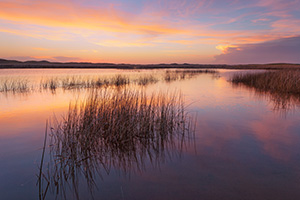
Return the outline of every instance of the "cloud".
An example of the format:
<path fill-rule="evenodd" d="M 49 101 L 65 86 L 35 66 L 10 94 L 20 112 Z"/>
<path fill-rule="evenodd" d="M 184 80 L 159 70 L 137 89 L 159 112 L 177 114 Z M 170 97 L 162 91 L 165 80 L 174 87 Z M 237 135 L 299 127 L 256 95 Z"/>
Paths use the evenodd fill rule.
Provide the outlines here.
<path fill-rule="evenodd" d="M 215 60 L 217 63 L 236 64 L 262 63 L 276 63 L 280 62 L 289 63 L 300 63 L 300 36 L 296 36 L 298 37 L 293 37 L 274 40 L 266 42 L 254 44 L 250 44 L 236 45 L 238 47 L 229 47 L 223 54 L 215 56 Z"/>
<path fill-rule="evenodd" d="M 148 2 L 146 7 L 147 11 L 157 12 L 161 14 L 160 15 L 165 17 L 168 16 L 174 17 L 178 16 L 183 17 L 188 17 L 196 14 L 210 7 L 213 2 L 212 0 L 204 0 L 200 1 L 196 0 L 188 0 L 190 1 L 184 0 L 153 0 L 155 1 L 150 1 Z"/>
<path fill-rule="evenodd" d="M 138 42 L 133 42 L 121 40 L 104 40 L 106 41 L 95 42 L 94 44 L 101 46 L 110 47 L 121 47 L 119 48 L 126 47 L 139 47 L 150 46 L 154 46 L 154 44 L 150 43 L 143 42 L 141 41 L 142 42 L 136 41 Z"/>
<path fill-rule="evenodd" d="M 74 3 L 66 2 L 37 1 L 21 0 L 19 2 L 1 1 L 0 4 L 1 10 L 0 19 L 21 22 L 30 24 L 41 25 L 41 26 L 46 25 L 51 27 L 72 28 L 81 28 L 90 30 L 114 32 L 119 33 L 138 33 L 148 35 L 172 34 L 183 33 L 186 31 L 171 27 L 167 23 L 159 22 L 144 21 L 140 22 L 136 20 L 133 13 L 130 13 L 119 10 L 112 6 L 108 7 L 95 7 L 93 8 L 79 5 Z"/>
<path fill-rule="evenodd" d="M 49 51 L 49 49 L 40 47 L 34 47 L 31 49 L 35 50 L 40 51 Z"/>

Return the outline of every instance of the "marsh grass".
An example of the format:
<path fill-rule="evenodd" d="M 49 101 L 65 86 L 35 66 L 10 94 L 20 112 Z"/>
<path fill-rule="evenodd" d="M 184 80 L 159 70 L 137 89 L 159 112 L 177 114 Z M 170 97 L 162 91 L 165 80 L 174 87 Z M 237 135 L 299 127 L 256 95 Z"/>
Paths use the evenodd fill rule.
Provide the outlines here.
<path fill-rule="evenodd" d="M 40 89 L 45 89 L 56 90 L 57 86 L 58 88 L 59 86 L 58 78 L 51 78 L 44 80 L 45 79 L 41 79 L 40 82 Z"/>
<path fill-rule="evenodd" d="M 110 77 L 97 77 L 85 76 L 87 77 L 81 76 L 73 76 L 57 78 L 57 77 L 41 80 L 40 85 L 40 89 L 48 90 L 48 89 L 52 90 L 56 90 L 57 88 L 61 88 L 65 90 L 78 89 L 83 89 L 113 87 L 120 87 L 132 84 L 145 85 L 156 83 L 159 80 L 153 76 L 155 75 L 141 75 L 134 79 L 129 77 L 129 76 L 117 74 L 117 75 Z"/>
<path fill-rule="evenodd" d="M 50 144 L 50 152 L 51 160 L 49 177 L 46 178 L 51 184 L 52 191 L 66 199 L 66 185 L 70 184 L 76 198 L 79 199 L 79 176 L 83 177 L 87 182 L 88 188 L 94 188 L 95 184 L 94 177 L 103 173 L 109 174 L 112 168 L 119 170 L 124 174 L 130 174 L 130 172 L 141 171 L 145 169 L 145 161 L 152 163 L 158 163 L 164 160 L 168 154 L 170 156 L 175 152 L 181 152 L 186 145 L 185 140 L 190 137 L 193 131 L 192 120 L 187 116 L 181 94 L 177 92 L 165 94 L 159 93 L 149 95 L 143 90 L 134 90 L 125 88 L 121 90 L 113 90 L 107 89 L 97 90 L 93 90 L 87 100 L 70 104 L 68 114 L 60 120 L 54 118 L 51 123 Z"/>
<path fill-rule="evenodd" d="M 269 97 L 274 103 L 274 109 L 289 109 L 295 105 L 300 104 L 300 70 L 278 70 L 276 71 L 269 71 L 261 73 L 249 74 L 235 74 L 230 80 L 233 84 L 238 86 L 243 85 L 250 88 L 254 89 L 257 94 L 262 95 L 269 95 Z"/>
<path fill-rule="evenodd" d="M 64 90 L 85 89 L 90 89 L 110 87 L 122 87 L 128 85 L 135 84 L 139 86 L 145 86 L 156 83 L 162 80 L 169 82 L 188 79 L 200 74 L 206 73 L 215 74 L 219 73 L 215 70 L 168 70 L 163 74 L 162 78 L 156 74 L 141 74 L 133 77 L 128 75 L 117 74 L 113 76 L 108 77 L 100 76 L 75 76 L 53 77 L 43 78 L 36 84 L 39 86 L 29 86 L 29 81 L 26 79 L 14 79 L 10 78 L 4 79 L 0 81 L 0 92 L 7 92 L 22 93 L 30 91 L 45 91 L 49 90 L 53 93 L 60 88 Z"/>
<path fill-rule="evenodd" d="M 202 70 L 194 70 L 190 69 L 192 70 L 166 70 L 165 74 L 164 75 L 164 79 L 166 82 L 170 82 L 179 80 L 183 80 L 192 78 L 200 74 L 214 74 L 214 75 L 218 74 L 218 71 L 214 70 L 208 70 L 210 69 Z"/>
<path fill-rule="evenodd" d="M 49 90 L 53 92 L 60 88 L 64 90 L 83 89 L 99 88 L 108 87 L 120 87 L 134 83 L 141 85 L 147 85 L 155 82 L 155 78 L 151 78 L 151 76 L 139 76 L 138 79 L 130 80 L 129 76 L 118 74 L 110 77 L 96 76 L 74 76 L 58 77 L 54 77 L 42 78 L 37 84 L 38 86 L 34 85 L 30 86 L 28 79 L 5 78 L 0 80 L 0 92 L 6 93 L 10 92 L 17 93 L 23 93 L 31 91 L 45 91 Z"/>
<path fill-rule="evenodd" d="M 145 86 L 151 84 L 157 83 L 159 80 L 156 76 L 152 74 L 148 74 L 148 75 L 139 76 L 138 78 L 134 80 L 135 83 L 139 85 Z"/>
<path fill-rule="evenodd" d="M 48 89 L 52 90 L 56 90 L 57 88 L 61 88 L 65 90 L 80 89 L 94 88 L 98 88 L 106 86 L 113 86 L 117 87 L 130 84 L 129 83 L 129 78 L 126 76 L 120 75 L 116 75 L 112 77 L 103 77 L 81 76 L 71 76 L 63 77 L 57 78 L 59 77 L 54 77 L 46 79 L 42 79 L 40 82 L 40 89 L 48 90 Z"/>
<path fill-rule="evenodd" d="M 31 89 L 30 84 L 29 86 L 29 81 L 26 79 L 21 79 L 23 78 L 18 79 L 14 78 L 5 78 L 0 80 L 0 92 L 4 92 L 5 93 L 9 92 L 16 93 L 25 93 L 30 91 Z"/>

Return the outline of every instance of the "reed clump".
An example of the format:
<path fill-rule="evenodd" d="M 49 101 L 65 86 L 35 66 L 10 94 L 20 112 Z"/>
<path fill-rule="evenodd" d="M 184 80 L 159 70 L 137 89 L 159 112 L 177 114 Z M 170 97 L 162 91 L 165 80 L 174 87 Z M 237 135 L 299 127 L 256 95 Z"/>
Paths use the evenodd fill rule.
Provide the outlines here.
<path fill-rule="evenodd" d="M 121 75 L 118 75 L 114 76 L 111 80 L 110 78 L 109 85 L 112 85 L 117 87 L 121 86 L 128 85 L 130 82 L 129 78 L 126 76 Z"/>
<path fill-rule="evenodd" d="M 26 79 L 4 79 L 0 81 L 0 92 L 5 92 L 22 93 L 29 92 L 30 90 L 29 81 Z"/>
<path fill-rule="evenodd" d="M 40 82 L 40 89 L 46 89 L 55 90 L 57 90 L 55 89 L 59 87 L 59 83 L 58 78 L 52 78 L 44 80 L 42 79 Z"/>
<path fill-rule="evenodd" d="M 51 78 L 43 80 L 41 80 L 40 84 L 40 88 L 44 89 L 45 90 L 49 89 L 52 90 L 56 90 L 57 88 L 61 88 L 65 90 L 78 89 L 98 88 L 106 86 L 118 87 L 122 86 L 127 85 L 130 83 L 129 78 L 126 76 L 120 75 L 116 75 L 110 78 L 106 77 L 100 77 L 78 76 L 71 76 L 58 78 L 58 77 Z"/>
<path fill-rule="evenodd" d="M 68 114 L 60 121 L 56 119 L 52 122 L 51 129 L 50 151 L 52 163 L 50 177 L 47 178 L 57 193 L 65 190 L 61 188 L 64 183 L 71 183 L 77 197 L 78 195 L 78 178 L 79 174 L 83 175 L 89 186 L 94 185 L 94 175 L 102 171 L 109 173 L 112 167 L 121 170 L 125 173 L 132 171 L 144 169 L 144 160 L 150 160 L 150 162 L 158 162 L 165 157 L 166 152 L 183 149 L 184 139 L 190 135 L 192 131 L 191 120 L 185 112 L 183 100 L 181 94 L 176 92 L 167 94 L 158 93 L 147 96 L 144 90 L 131 90 L 125 89 L 113 91 L 109 89 L 97 90 L 93 90 L 86 101 L 70 104 Z"/>
<path fill-rule="evenodd" d="M 61 79 L 61 86 L 59 86 L 65 90 L 76 89 L 91 88 L 98 87 L 97 82 L 99 81 L 99 77 L 98 79 L 88 77 L 78 76 L 72 76 L 70 77 L 66 77 Z"/>
<path fill-rule="evenodd" d="M 261 94 L 267 94 L 271 95 L 271 99 L 275 104 L 275 109 L 286 109 L 292 106 L 300 103 L 300 70 L 279 70 L 275 71 L 267 71 L 262 73 L 248 74 L 237 74 L 232 77 L 230 81 L 235 85 L 244 85 L 251 88 L 255 89 L 255 91 Z"/>
<path fill-rule="evenodd" d="M 139 76 L 134 82 L 139 85 L 145 86 L 151 84 L 157 83 L 159 80 L 158 78 L 151 74 L 147 75 Z"/>
<path fill-rule="evenodd" d="M 199 69 L 195 70 L 168 70 L 165 72 L 164 79 L 166 82 L 170 82 L 179 80 L 183 80 L 192 78 L 200 74 L 218 74 L 218 71 L 214 70 L 208 70 L 210 69 L 202 70 Z"/>
<path fill-rule="evenodd" d="M 235 84 L 241 84 L 249 86 L 261 91 L 263 91 L 275 93 L 283 93 L 295 95 L 299 95 L 300 97 L 300 70 L 280 70 L 276 71 L 270 71 L 262 73 L 248 74 L 237 74 L 232 77 L 231 82 Z"/>

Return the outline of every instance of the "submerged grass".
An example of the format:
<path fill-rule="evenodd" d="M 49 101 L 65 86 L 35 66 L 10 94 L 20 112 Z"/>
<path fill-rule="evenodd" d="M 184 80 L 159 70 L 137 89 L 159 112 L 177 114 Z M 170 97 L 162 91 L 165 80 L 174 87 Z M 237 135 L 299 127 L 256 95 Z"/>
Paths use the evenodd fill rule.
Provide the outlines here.
<path fill-rule="evenodd" d="M 79 176 L 83 175 L 90 189 L 94 184 L 94 177 L 97 172 L 101 177 L 101 171 L 109 173 L 112 168 L 120 170 L 126 174 L 132 171 L 143 170 L 145 159 L 153 163 L 157 163 L 165 158 L 166 154 L 170 154 L 177 150 L 181 151 L 185 143 L 184 141 L 193 131 L 191 120 L 186 114 L 183 101 L 181 94 L 177 92 L 166 94 L 158 93 L 147 96 L 144 90 L 131 90 L 125 88 L 121 90 L 104 89 L 100 90 L 93 90 L 86 101 L 70 104 L 68 113 L 61 121 L 56 119 L 52 121 L 51 130 L 50 153 L 52 162 L 48 180 L 50 180 L 52 188 L 57 194 L 60 193 L 65 199 L 65 185 L 69 183 L 72 185 L 73 191 L 77 199 L 79 198 L 78 185 Z"/>
<path fill-rule="evenodd" d="M 200 74 L 218 74 L 218 71 L 214 70 L 208 70 L 210 69 L 203 70 L 199 70 L 199 69 L 197 70 L 168 70 L 165 72 L 164 79 L 166 82 L 170 82 L 179 80 L 183 80 L 192 78 Z"/>
<path fill-rule="evenodd" d="M 24 93 L 30 91 L 29 81 L 26 79 L 2 79 L 0 82 L 0 92 L 7 92 L 20 93 Z"/>
<path fill-rule="evenodd" d="M 139 85 L 145 86 L 151 84 L 157 83 L 160 80 L 152 74 L 148 74 L 150 75 L 139 76 L 136 80 L 133 81 Z"/>
<path fill-rule="evenodd" d="M 56 77 L 48 79 L 42 80 L 41 79 L 40 85 L 40 89 L 41 89 L 48 90 L 46 89 L 56 90 L 57 88 L 61 88 L 65 90 L 76 89 L 98 88 L 100 87 L 107 86 L 115 86 L 117 87 L 129 84 L 129 78 L 126 76 L 120 75 L 116 75 L 114 76 L 109 78 L 105 77 L 92 77 L 86 76 L 88 77 L 80 76 L 71 76 L 58 78 Z"/>
<path fill-rule="evenodd" d="M 152 83 L 156 83 L 155 78 L 150 75 L 149 76 L 143 75 L 145 76 L 139 76 L 138 79 L 132 80 L 129 77 L 129 76 L 117 74 L 117 75 L 110 77 L 95 77 L 85 76 L 87 77 L 81 76 L 73 76 L 58 78 L 52 78 L 44 80 L 41 80 L 40 85 L 40 89 L 44 89 L 45 90 L 49 89 L 54 90 L 58 88 L 61 88 L 65 90 L 78 89 L 103 88 L 101 87 L 119 87 L 127 85 L 134 83 L 136 83 L 140 85 L 147 85 Z"/>
<path fill-rule="evenodd" d="M 238 74 L 234 75 L 230 81 L 235 85 L 244 85 L 251 88 L 255 89 L 255 91 L 261 93 L 266 94 L 266 93 L 271 95 L 271 99 L 275 102 L 275 107 L 280 108 L 284 108 L 288 107 L 293 104 L 300 104 L 300 70 L 279 70 L 277 71 L 269 71 L 261 73 L 249 74 Z"/>
<path fill-rule="evenodd" d="M 142 74 L 135 77 L 131 77 L 127 75 L 117 74 L 114 76 L 109 77 L 99 76 L 78 76 L 56 77 L 42 78 L 39 83 L 29 86 L 29 81 L 26 79 L 19 79 L 7 78 L 0 81 L 0 92 L 7 92 L 22 93 L 30 91 L 35 91 L 39 89 L 39 91 L 46 90 L 50 90 L 54 93 L 58 88 L 62 88 L 63 90 L 82 89 L 100 88 L 107 87 L 121 87 L 126 85 L 135 84 L 141 86 L 145 86 L 156 83 L 162 80 L 169 82 L 188 79 L 204 73 L 216 74 L 219 72 L 215 70 L 206 70 L 202 69 L 195 70 L 189 69 L 191 70 L 168 70 L 164 73 L 162 77 L 155 74 Z"/>

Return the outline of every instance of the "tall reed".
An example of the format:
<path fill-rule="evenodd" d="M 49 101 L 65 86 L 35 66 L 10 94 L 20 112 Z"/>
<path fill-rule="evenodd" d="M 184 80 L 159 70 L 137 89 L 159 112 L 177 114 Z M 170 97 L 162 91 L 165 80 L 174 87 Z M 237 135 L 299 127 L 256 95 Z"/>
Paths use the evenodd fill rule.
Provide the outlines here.
<path fill-rule="evenodd" d="M 53 119 L 51 126 L 50 156 L 52 161 L 50 177 L 47 178 L 51 183 L 52 188 L 58 193 L 65 197 L 65 184 L 71 183 L 76 198 L 79 198 L 78 180 L 81 175 L 86 179 L 88 187 L 93 189 L 94 181 L 94 176 L 103 172 L 109 173 L 112 168 L 120 170 L 125 174 L 137 170 L 143 170 L 145 159 L 156 164 L 165 158 L 166 154 L 182 150 L 186 138 L 190 136 L 193 131 L 191 124 L 191 120 L 187 115 L 185 111 L 184 104 L 181 94 L 177 92 L 165 94 L 161 93 L 154 93 L 148 96 L 144 90 L 133 90 L 124 88 L 120 90 L 103 89 L 101 90 L 92 90 L 90 95 L 85 102 L 78 102 L 70 104 L 68 114 L 61 120 Z"/>

